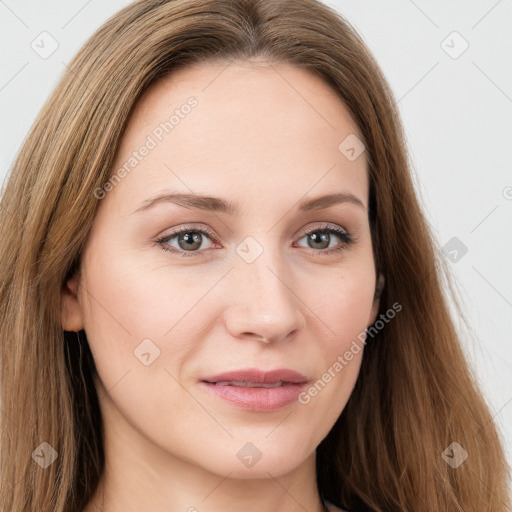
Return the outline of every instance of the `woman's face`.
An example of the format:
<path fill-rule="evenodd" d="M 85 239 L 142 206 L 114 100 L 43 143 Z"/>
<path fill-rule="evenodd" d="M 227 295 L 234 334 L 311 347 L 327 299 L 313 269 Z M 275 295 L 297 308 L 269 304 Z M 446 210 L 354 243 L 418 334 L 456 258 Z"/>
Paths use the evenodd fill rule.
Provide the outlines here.
<path fill-rule="evenodd" d="M 306 71 L 290 66 L 223 62 L 183 69 L 154 83 L 136 105 L 115 160 L 113 177 L 95 196 L 102 198 L 83 255 L 81 274 L 68 282 L 70 293 L 64 293 L 64 329 L 84 329 L 100 376 L 97 383 L 108 438 L 159 464 L 180 459 L 225 476 L 245 478 L 284 474 L 310 459 L 343 410 L 357 378 L 363 353 L 360 335 L 375 319 L 378 303 L 374 301 L 376 279 L 368 216 L 368 184 L 366 155 L 358 144 L 359 130 L 342 103 L 325 83 Z M 222 373 L 250 369 L 265 372 L 290 369 L 303 377 L 277 372 L 262 386 L 264 374 L 217 376 Z M 318 200 L 339 193 L 338 199 Z M 183 194 L 187 197 L 172 199 L 171 194 Z"/>

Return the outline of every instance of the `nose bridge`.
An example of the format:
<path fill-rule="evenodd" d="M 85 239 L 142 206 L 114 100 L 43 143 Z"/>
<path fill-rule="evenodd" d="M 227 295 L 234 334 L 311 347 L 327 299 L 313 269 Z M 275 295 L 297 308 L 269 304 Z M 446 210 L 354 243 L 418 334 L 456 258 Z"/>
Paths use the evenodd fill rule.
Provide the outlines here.
<path fill-rule="evenodd" d="M 236 271 L 248 288 L 247 293 L 254 298 L 255 306 L 261 306 L 272 302 L 291 301 L 290 291 L 285 285 L 287 272 L 285 263 L 283 265 L 283 257 L 269 248 L 267 244 L 261 253 L 255 260 L 250 262 L 239 256 L 236 266 Z M 268 299 L 262 303 L 262 302 L 264 298 Z"/>
<path fill-rule="evenodd" d="M 271 243 L 272 235 L 257 237 L 248 237 L 242 241 L 236 249 L 237 254 L 231 278 L 236 280 L 230 300 L 230 312 L 228 325 L 236 336 L 252 334 L 264 337 L 268 340 L 276 340 L 286 336 L 295 329 L 299 329 L 305 324 L 300 308 L 300 302 L 294 294 L 288 265 L 286 260 L 286 256 L 278 244 Z"/>

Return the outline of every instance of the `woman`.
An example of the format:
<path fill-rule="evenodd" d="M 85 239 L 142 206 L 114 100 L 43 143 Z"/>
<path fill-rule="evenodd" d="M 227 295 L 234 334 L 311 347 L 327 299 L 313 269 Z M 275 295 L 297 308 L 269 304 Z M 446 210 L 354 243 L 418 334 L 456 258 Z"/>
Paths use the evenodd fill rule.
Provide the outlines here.
<path fill-rule="evenodd" d="M 80 50 L 38 117 L 13 166 L 1 203 L 0 337 L 2 341 L 1 510 L 131 512 L 246 510 L 503 511 L 509 506 L 506 463 L 497 430 L 463 356 L 442 288 L 442 262 L 417 200 L 411 180 L 403 134 L 390 90 L 376 62 L 352 27 L 329 8 L 315 1 L 145 0 L 132 3 L 104 24 Z"/>

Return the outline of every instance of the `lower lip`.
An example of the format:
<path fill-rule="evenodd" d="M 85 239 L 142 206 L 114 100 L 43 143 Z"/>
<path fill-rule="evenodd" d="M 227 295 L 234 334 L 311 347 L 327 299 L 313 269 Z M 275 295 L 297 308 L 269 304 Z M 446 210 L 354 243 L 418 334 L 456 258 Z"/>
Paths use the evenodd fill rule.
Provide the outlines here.
<path fill-rule="evenodd" d="M 202 381 L 201 384 L 207 388 L 210 392 L 223 399 L 243 409 L 259 412 L 275 411 L 294 402 L 307 383 L 294 384 L 292 383 L 272 388 L 254 387 L 234 386 L 230 385 L 222 386 Z"/>

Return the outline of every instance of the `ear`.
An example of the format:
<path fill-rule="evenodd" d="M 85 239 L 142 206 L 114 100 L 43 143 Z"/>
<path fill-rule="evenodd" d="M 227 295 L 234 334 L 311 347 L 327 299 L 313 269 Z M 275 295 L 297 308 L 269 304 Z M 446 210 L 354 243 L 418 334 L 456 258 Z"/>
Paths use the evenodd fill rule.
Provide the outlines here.
<path fill-rule="evenodd" d="M 370 317 L 370 322 L 368 326 L 372 325 L 375 321 L 377 317 L 378 312 L 380 303 L 380 299 L 385 283 L 385 279 L 382 273 L 379 272 L 374 295 L 374 300 Z"/>
<path fill-rule="evenodd" d="M 62 305 L 61 316 L 63 329 L 67 331 L 79 331 L 84 328 L 82 318 L 81 308 L 78 299 L 78 294 L 79 280 L 80 276 L 78 270 L 73 277 L 68 280 L 61 290 L 61 301 Z"/>

